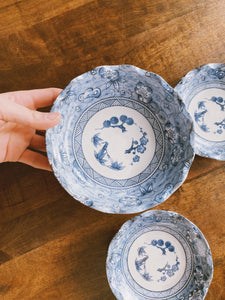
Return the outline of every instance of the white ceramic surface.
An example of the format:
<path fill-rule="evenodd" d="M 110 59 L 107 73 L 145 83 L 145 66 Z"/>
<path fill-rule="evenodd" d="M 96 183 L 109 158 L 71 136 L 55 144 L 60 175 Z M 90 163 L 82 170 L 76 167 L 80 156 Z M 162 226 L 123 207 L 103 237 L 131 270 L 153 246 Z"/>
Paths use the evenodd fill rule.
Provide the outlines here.
<path fill-rule="evenodd" d="M 145 299 L 154 300 L 158 299 L 165 300 L 201 300 L 205 298 L 209 286 L 212 279 L 213 271 L 213 262 L 209 246 L 200 230 L 192 223 L 181 215 L 171 212 L 156 210 L 152 210 L 144 213 L 126 222 L 121 228 L 111 242 L 109 247 L 106 266 L 109 284 L 114 294 L 118 300 L 141 300 Z"/>
<path fill-rule="evenodd" d="M 184 114 L 180 99 L 174 91 L 159 75 L 128 65 L 120 66 L 106 66 L 98 67 L 72 80 L 55 101 L 52 110 L 60 112 L 62 116 L 62 120 L 60 124 L 48 130 L 46 136 L 48 158 L 55 174 L 62 186 L 76 199 L 88 206 L 101 211 L 112 213 L 133 213 L 143 211 L 164 201 L 182 184 L 187 175 L 194 156 L 191 137 L 192 127 L 191 121 Z"/>
<path fill-rule="evenodd" d="M 207 64 L 193 70 L 188 73 L 178 84 L 175 88 L 185 105 L 193 121 L 194 125 L 195 138 L 194 149 L 197 154 L 203 156 L 220 160 L 225 160 L 225 64 Z"/>

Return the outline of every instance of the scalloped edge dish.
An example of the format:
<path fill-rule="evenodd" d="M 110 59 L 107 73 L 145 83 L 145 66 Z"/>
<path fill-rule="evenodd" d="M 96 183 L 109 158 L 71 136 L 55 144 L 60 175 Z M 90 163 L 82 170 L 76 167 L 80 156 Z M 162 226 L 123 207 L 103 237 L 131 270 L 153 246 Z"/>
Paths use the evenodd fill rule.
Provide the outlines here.
<path fill-rule="evenodd" d="M 221 160 L 225 160 L 225 64 L 217 63 L 213 63 L 209 64 L 206 64 L 192 70 L 185 75 L 177 85 L 175 89 L 184 103 L 187 111 L 190 115 L 193 121 L 194 127 L 194 134 L 195 138 L 194 147 L 195 153 L 201 156 Z"/>
<path fill-rule="evenodd" d="M 213 276 L 213 262 L 209 246 L 201 231 L 191 222 L 180 214 L 172 212 L 157 210 L 152 210 L 141 214 L 124 223 L 109 245 L 106 266 L 107 278 L 112 291 L 118 300 L 141 300 L 145 299 L 152 300 L 182 300 L 186 299 L 191 300 L 204 299 L 206 295 Z"/>
<path fill-rule="evenodd" d="M 80 202 L 94 209 L 109 213 L 137 213 L 158 205 L 167 199 L 185 180 L 194 157 L 194 153 L 192 145 L 192 122 L 188 117 L 176 92 L 159 76 L 155 74 L 130 65 L 121 65 L 117 66 L 100 66 L 73 79 L 57 98 L 51 110 L 60 112 L 62 116 L 61 123 L 53 128 L 47 130 L 46 139 L 48 158 L 55 175 L 67 192 Z"/>

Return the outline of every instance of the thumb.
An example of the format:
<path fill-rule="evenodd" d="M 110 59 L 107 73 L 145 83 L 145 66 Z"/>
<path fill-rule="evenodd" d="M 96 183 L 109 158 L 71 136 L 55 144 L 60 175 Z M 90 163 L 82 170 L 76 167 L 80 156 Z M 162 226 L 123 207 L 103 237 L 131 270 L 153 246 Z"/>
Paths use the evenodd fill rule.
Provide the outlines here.
<path fill-rule="evenodd" d="M 0 104 L 0 120 L 2 120 L 8 122 L 18 123 L 22 125 L 28 126 L 35 129 L 41 130 L 45 130 L 56 125 L 60 122 L 61 118 L 61 117 L 60 113 L 52 112 L 48 113 L 44 112 L 40 112 L 35 110 L 28 109 L 28 108 L 18 104 L 14 102 L 1 101 Z"/>

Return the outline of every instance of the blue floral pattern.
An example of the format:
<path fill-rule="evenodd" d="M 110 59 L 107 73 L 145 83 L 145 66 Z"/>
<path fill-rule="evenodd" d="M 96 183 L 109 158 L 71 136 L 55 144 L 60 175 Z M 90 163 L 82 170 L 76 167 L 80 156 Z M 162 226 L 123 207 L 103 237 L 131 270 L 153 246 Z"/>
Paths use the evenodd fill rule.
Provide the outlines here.
<path fill-rule="evenodd" d="M 145 250 L 147 246 L 143 246 L 138 249 L 138 256 L 135 260 L 135 266 L 138 272 L 145 280 L 150 281 L 154 281 L 154 276 L 149 274 L 149 273 L 146 268 L 146 262 L 152 258 L 147 255 L 146 250 Z M 158 281 L 166 281 L 168 277 L 170 277 L 174 276 L 175 272 L 179 270 L 179 264 L 180 264 L 178 256 L 176 256 L 176 263 L 172 264 L 172 265 L 167 262 L 164 267 L 160 268 L 157 269 L 158 272 L 162 273 L 162 275 Z M 175 251 L 175 247 L 172 245 L 170 241 L 165 241 L 162 239 L 158 239 L 160 240 L 152 240 L 150 244 L 146 243 L 146 244 L 157 248 L 161 250 L 162 254 L 166 256 L 167 252 L 172 252 L 176 253 Z"/>
<path fill-rule="evenodd" d="M 178 257 L 176 257 L 176 264 L 173 264 L 172 266 L 167 263 L 163 268 L 159 268 L 158 271 L 163 273 L 163 275 L 160 280 L 162 281 L 166 281 L 168 277 L 170 277 L 174 276 L 175 272 L 179 270 L 179 266 L 180 262 L 178 261 Z"/>
<path fill-rule="evenodd" d="M 178 96 L 170 86 L 159 75 L 129 65 L 101 66 L 77 77 L 65 88 L 56 100 L 51 110 L 62 113 L 62 120 L 60 124 L 48 130 L 46 134 L 47 153 L 55 175 L 64 188 L 77 200 L 98 210 L 111 213 L 136 213 L 150 208 L 166 200 L 184 181 L 194 157 L 192 145 L 192 124 L 189 117 L 185 113 Z M 130 178 L 120 179 L 103 176 L 93 169 L 85 158 L 82 147 L 83 143 L 82 136 L 85 126 L 90 118 L 106 108 L 115 106 L 127 108 L 138 112 L 145 117 L 152 128 L 155 141 L 155 148 L 152 159 L 141 172 Z M 145 128 L 132 116 L 127 113 L 113 114 L 104 119 L 105 123 L 98 127 L 91 137 L 90 142 L 95 150 L 94 159 L 100 166 L 110 172 L 115 171 L 116 174 L 121 174 L 126 168 L 124 161 L 114 157 L 109 151 L 109 140 L 100 134 L 108 128 L 115 131 L 120 129 L 123 136 L 135 125 L 139 130 L 139 136 L 133 136 L 129 145 L 125 148 L 126 156 L 131 158 L 129 162 L 132 169 L 137 168 L 142 162 L 152 143 Z M 171 187 L 165 191 L 167 185 Z M 59 146 L 63 144 L 63 149 Z"/>
<path fill-rule="evenodd" d="M 118 300 L 133 299 L 139 300 L 148 299 L 152 299 L 189 300 L 204 299 L 206 295 L 213 276 L 213 262 L 209 246 L 205 238 L 201 232 L 195 225 L 185 218 L 177 213 L 157 210 L 152 210 L 143 213 L 125 222 L 111 242 L 108 250 L 107 261 L 107 276 L 111 289 Z M 178 240 L 185 252 L 186 262 L 185 269 L 180 280 L 175 281 L 174 286 L 168 287 L 168 282 L 174 280 L 184 263 L 177 253 L 177 249 L 174 243 L 170 240 L 159 237 L 161 231 L 163 235 L 166 232 L 173 236 Z M 155 250 L 161 258 L 173 257 L 173 263 L 166 263 L 162 267 L 158 267 L 157 273 L 150 273 L 148 264 Z M 145 283 L 143 286 L 136 282 L 134 278 L 131 274 L 131 270 L 129 266 L 133 262 L 136 271 Z M 132 256 L 131 262 L 128 258 L 131 249 L 138 239 L 141 241 L 141 246 L 136 248 L 136 256 Z M 149 240 L 147 234 L 156 231 L 158 232 L 159 238 Z M 155 290 L 154 288 L 158 283 L 165 289 Z M 158 259 L 158 263 L 161 264 L 162 259 Z M 157 264 L 151 265 L 157 268 Z M 156 279 L 157 274 L 160 276 Z M 146 238 L 141 238 L 145 235 Z M 149 285 L 153 288 L 148 288 Z"/>
<path fill-rule="evenodd" d="M 115 170 L 121 170 L 125 168 L 123 162 L 114 161 L 110 155 L 107 150 L 109 143 L 98 136 L 100 136 L 100 131 L 92 137 L 92 141 L 95 147 L 101 146 L 97 153 L 95 150 L 95 157 L 99 162 L 100 164 Z M 147 133 L 143 132 L 142 128 L 139 128 L 142 136 L 139 140 L 132 138 L 132 142 L 130 148 L 125 150 L 124 153 L 128 155 L 131 154 L 133 155 L 133 159 L 131 165 L 136 162 L 139 162 L 141 153 L 142 155 L 146 150 L 146 146 L 149 140 L 146 138 Z M 119 128 L 124 134 L 127 130 L 127 127 L 135 125 L 133 118 L 129 117 L 125 115 L 121 115 L 120 117 L 112 116 L 110 119 L 103 122 L 103 127 L 99 130 L 103 130 L 107 128 Z"/>
<path fill-rule="evenodd" d="M 222 91 L 217 95 L 207 97 L 199 102 L 194 113 L 193 118 L 195 122 L 196 128 L 201 129 L 196 133 L 194 134 L 195 138 L 194 150 L 198 155 L 212 158 L 220 160 L 225 160 L 225 141 L 221 137 L 224 131 L 224 125 L 225 115 L 223 118 L 221 113 L 219 119 L 209 119 L 211 118 L 208 110 L 209 102 L 214 103 L 219 106 L 221 112 L 225 111 L 225 101 L 223 95 L 225 80 L 225 64 L 213 64 L 207 64 L 193 70 L 184 76 L 175 88 L 181 98 L 189 113 L 192 101 L 198 93 L 212 89 L 216 89 Z M 206 136 L 210 137 L 208 140 Z M 214 115 L 215 118 L 218 115 Z M 211 108 L 213 112 L 212 105 Z"/>
<path fill-rule="evenodd" d="M 151 162 L 146 166 L 145 173 L 141 176 L 138 174 L 129 178 L 124 180 L 107 178 L 107 184 L 111 187 L 126 187 L 139 184 L 144 181 L 149 177 L 160 162 L 162 158 L 164 142 L 162 133 L 159 122 L 155 118 L 151 112 L 142 105 L 128 99 L 120 97 L 119 102 L 122 110 L 128 114 L 118 113 L 118 100 L 114 98 L 109 98 L 106 100 L 100 101 L 90 107 L 90 109 L 86 109 L 84 113 L 79 120 L 74 131 L 74 154 L 78 162 L 83 168 L 86 174 L 101 184 L 106 184 L 105 176 L 103 176 L 93 168 L 84 163 L 86 159 L 82 149 L 82 138 L 88 124 L 92 119 L 92 117 L 96 116 L 96 112 L 100 112 L 97 118 L 99 122 L 97 126 L 94 124 L 87 132 L 93 132 L 90 138 L 91 142 L 90 148 L 93 148 L 94 158 L 100 165 L 112 170 L 117 171 L 127 170 L 128 174 L 130 175 L 132 171 L 127 169 L 128 166 L 133 166 L 135 169 L 138 162 L 142 163 L 146 161 L 143 157 L 149 159 L 150 155 L 146 151 L 156 139 L 155 152 Z M 136 113 L 136 110 L 143 110 L 144 116 L 151 126 L 156 135 L 151 137 L 151 144 L 149 143 L 150 133 L 147 123 L 142 124 L 141 115 Z M 114 144 L 119 137 L 124 140 L 123 135 L 126 135 L 125 141 L 125 146 L 122 144 L 115 154 L 115 150 Z M 133 118 L 129 114 L 126 108 L 132 109 Z M 105 114 L 109 107 L 110 113 L 106 119 Z M 145 131 L 137 122 L 147 127 Z M 119 202 L 124 204 L 127 202 L 121 201 L 121 197 L 119 197 Z M 104 106 L 104 114 L 101 114 L 102 108 Z M 136 117 L 138 121 L 135 122 Z"/>
<path fill-rule="evenodd" d="M 139 100 L 147 103 L 151 101 L 152 99 L 152 91 L 151 87 L 145 85 L 141 82 L 138 82 L 135 88 L 135 92 L 137 93 Z"/>
<path fill-rule="evenodd" d="M 119 72 L 117 70 L 113 70 L 105 67 L 101 67 L 99 70 L 99 73 L 102 78 L 107 80 L 106 84 L 106 88 L 110 88 L 112 86 L 117 90 L 119 90 L 119 83 L 120 79 Z"/>
<path fill-rule="evenodd" d="M 142 136 L 139 140 L 139 141 L 135 139 L 132 139 L 132 143 L 130 148 L 125 151 L 126 154 L 130 154 L 132 152 L 133 156 L 134 154 L 133 161 L 134 162 L 138 162 L 140 159 L 140 155 L 144 153 L 146 150 L 146 146 L 149 141 L 147 137 L 146 138 L 147 133 L 145 131 L 144 133 L 141 127 L 140 130 L 141 134 L 142 132 Z M 137 151 L 140 154 L 138 155 L 137 156 Z"/>
<path fill-rule="evenodd" d="M 176 128 L 172 126 L 172 124 L 168 122 L 168 123 L 165 124 L 165 136 L 171 144 L 173 144 L 177 143 L 179 135 L 178 133 L 178 129 L 176 129 Z"/>

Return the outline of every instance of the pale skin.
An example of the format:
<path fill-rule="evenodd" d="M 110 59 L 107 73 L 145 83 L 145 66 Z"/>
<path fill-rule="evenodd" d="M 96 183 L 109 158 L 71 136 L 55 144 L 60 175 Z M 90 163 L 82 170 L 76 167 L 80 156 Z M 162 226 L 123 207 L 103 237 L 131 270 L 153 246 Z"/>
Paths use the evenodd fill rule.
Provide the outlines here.
<path fill-rule="evenodd" d="M 58 124 L 61 120 L 61 116 L 59 113 L 47 112 L 40 112 L 36 109 L 51 106 L 61 91 L 61 89 L 53 88 L 45 88 L 47 89 L 42 89 L 4 93 L 0 94 L 0 163 L 5 162 L 19 162 L 27 164 L 35 168 L 37 168 L 51 171 L 51 169 L 47 157 L 40 152 L 46 152 L 45 137 L 36 133 L 36 130 L 44 131 Z"/>

